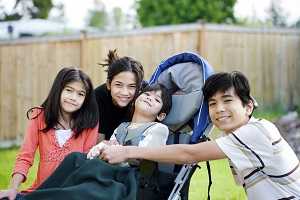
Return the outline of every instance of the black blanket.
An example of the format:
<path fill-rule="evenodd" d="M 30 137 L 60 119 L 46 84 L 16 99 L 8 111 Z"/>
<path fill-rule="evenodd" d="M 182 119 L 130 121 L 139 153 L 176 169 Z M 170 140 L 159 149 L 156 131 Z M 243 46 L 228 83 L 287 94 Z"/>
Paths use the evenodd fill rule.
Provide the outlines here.
<path fill-rule="evenodd" d="M 137 192 L 137 182 L 136 178 L 137 174 L 135 169 L 128 167 L 122 167 L 114 165 L 111 165 L 99 159 L 86 160 L 86 154 L 76 153 L 72 153 L 64 159 L 64 160 L 51 176 L 35 191 L 23 197 L 27 200 L 58 200 L 62 199 L 75 200 L 81 200 L 85 199 L 94 200 L 135 200 Z"/>

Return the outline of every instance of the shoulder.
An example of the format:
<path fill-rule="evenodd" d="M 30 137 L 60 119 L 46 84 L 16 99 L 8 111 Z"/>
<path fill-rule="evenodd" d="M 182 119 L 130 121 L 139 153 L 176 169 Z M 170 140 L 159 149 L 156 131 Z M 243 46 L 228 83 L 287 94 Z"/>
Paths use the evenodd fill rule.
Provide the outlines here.
<path fill-rule="evenodd" d="M 106 86 L 106 84 L 103 84 L 101 85 L 96 88 L 95 87 L 95 91 L 94 89 L 96 95 L 107 95 L 108 94 L 108 90 Z"/>
<path fill-rule="evenodd" d="M 148 130 L 154 131 L 155 130 L 162 132 L 166 132 L 169 133 L 169 130 L 167 126 L 161 123 L 157 122 L 154 123 L 150 126 Z"/>
<path fill-rule="evenodd" d="M 30 108 L 27 112 L 27 118 L 30 120 L 38 119 L 39 118 L 44 117 L 44 108 L 42 107 L 32 107 L 34 108 Z"/>
<path fill-rule="evenodd" d="M 95 94 L 96 100 L 98 104 L 98 106 L 101 106 L 102 104 L 106 104 L 105 105 L 112 102 L 112 98 L 109 91 L 106 86 L 106 84 L 103 84 L 99 86 L 94 90 L 95 92 Z"/>
<path fill-rule="evenodd" d="M 236 131 L 238 134 L 239 132 L 242 134 L 252 134 L 256 135 L 258 134 L 267 138 L 270 140 L 278 139 L 280 136 L 279 130 L 277 128 L 273 123 L 265 119 L 259 119 L 251 118 L 251 120 L 245 125 Z"/>
<path fill-rule="evenodd" d="M 277 141 L 281 137 L 275 125 L 268 121 L 267 120 L 251 118 L 248 123 L 244 125 L 230 134 L 220 138 L 216 140 L 218 144 L 223 143 L 231 143 L 239 146 L 243 146 L 245 145 L 255 147 L 262 145 L 260 146 L 267 146 L 271 147 L 272 146 L 272 142 Z"/>

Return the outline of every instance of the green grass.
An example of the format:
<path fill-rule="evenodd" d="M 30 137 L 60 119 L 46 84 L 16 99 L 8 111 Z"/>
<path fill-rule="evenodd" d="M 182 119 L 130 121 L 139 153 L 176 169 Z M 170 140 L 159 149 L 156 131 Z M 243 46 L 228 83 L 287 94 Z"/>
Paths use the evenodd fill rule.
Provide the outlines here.
<path fill-rule="evenodd" d="M 212 178 L 212 183 L 210 195 L 211 199 L 216 200 L 245 200 L 247 199 L 244 191 L 242 187 L 236 185 L 230 170 L 228 162 L 226 159 L 222 160 L 210 161 Z M 197 169 L 192 178 L 190 187 L 189 196 L 190 200 L 207 200 L 207 193 L 208 179 L 206 165 L 205 163 L 200 163 L 201 169 Z"/>
<path fill-rule="evenodd" d="M 218 161 L 212 161 L 211 165 L 213 184 L 211 190 L 211 199 L 217 200 L 220 199 L 224 200 L 229 199 L 235 199 L 240 200 L 247 199 L 242 188 L 235 185 L 235 184 L 226 160 L 220 160 Z M 0 164 L 1 168 L 0 173 L 0 189 L 6 189 L 9 184 L 10 180 L 10 176 L 14 165 L 16 155 L 18 151 L 18 148 L 12 148 L 8 149 L 0 149 Z M 200 164 L 201 170 L 197 169 L 192 178 L 191 183 L 189 196 L 191 200 L 207 199 L 207 182 L 208 184 L 207 172 L 205 163 Z M 37 157 L 32 168 L 29 173 L 27 181 L 20 187 L 23 189 L 29 187 L 35 178 L 35 174 L 37 169 L 38 157 Z"/>
<path fill-rule="evenodd" d="M 247 199 L 244 191 L 242 187 L 236 185 L 232 176 L 227 160 L 210 161 L 211 165 L 212 177 L 213 184 L 211 188 L 211 199 L 216 200 L 245 200 Z M 200 163 L 201 169 L 197 169 L 192 178 L 190 187 L 189 196 L 189 200 L 201 200 L 207 199 L 207 190 L 208 180 L 206 167 L 205 163 Z M 0 189 L 6 189 L 8 185 L 10 180 L 10 176 L 13 168 L 18 148 L 12 148 L 8 149 L 0 149 Z M 273 111 L 259 110 L 255 112 L 254 116 L 258 118 L 265 118 L 274 121 L 284 113 L 281 111 Z M 20 187 L 23 189 L 29 187 L 34 179 L 37 168 L 38 158 L 37 155 L 33 166 L 29 173 L 27 181 Z M 212 137 L 213 138 L 217 137 L 218 133 L 218 130 L 213 130 Z"/>
<path fill-rule="evenodd" d="M 17 153 L 18 153 L 18 148 L 16 147 L 12 148 L 6 149 L 0 149 L 0 189 L 6 189 L 9 185 L 11 176 L 15 161 Z M 37 155 L 34 162 L 34 164 L 31 168 L 28 175 L 27 180 L 26 182 L 22 184 L 21 189 L 24 189 L 30 187 L 33 181 L 34 181 L 37 169 L 38 159 L 39 159 Z"/>

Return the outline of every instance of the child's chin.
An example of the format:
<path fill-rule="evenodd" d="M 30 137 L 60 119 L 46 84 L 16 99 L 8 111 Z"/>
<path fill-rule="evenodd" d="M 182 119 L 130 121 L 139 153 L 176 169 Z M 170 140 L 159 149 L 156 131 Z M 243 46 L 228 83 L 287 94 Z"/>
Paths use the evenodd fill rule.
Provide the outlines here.
<path fill-rule="evenodd" d="M 127 106 L 129 103 L 130 102 L 118 102 L 118 106 L 122 108 Z"/>

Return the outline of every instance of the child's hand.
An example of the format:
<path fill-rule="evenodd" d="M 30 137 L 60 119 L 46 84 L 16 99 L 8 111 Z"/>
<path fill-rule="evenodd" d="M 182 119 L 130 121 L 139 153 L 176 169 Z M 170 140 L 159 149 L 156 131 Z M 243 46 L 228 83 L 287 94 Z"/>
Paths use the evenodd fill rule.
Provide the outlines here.
<path fill-rule="evenodd" d="M 105 147 L 106 146 L 108 145 L 103 142 L 100 142 L 100 143 L 91 148 L 91 149 L 87 155 L 87 159 L 92 159 L 100 155 L 101 152 Z"/>
<path fill-rule="evenodd" d="M 128 152 L 128 148 L 133 148 L 133 146 L 128 146 L 116 145 L 112 145 L 104 148 L 101 152 L 100 158 L 103 160 L 104 160 L 111 164 L 115 164 L 123 162 L 127 160 Z"/>
<path fill-rule="evenodd" d="M 0 193 L 0 199 L 5 198 L 5 197 L 9 200 L 15 200 L 16 196 L 18 192 L 16 189 L 10 188 L 12 189 L 5 190 L 1 190 Z"/>

